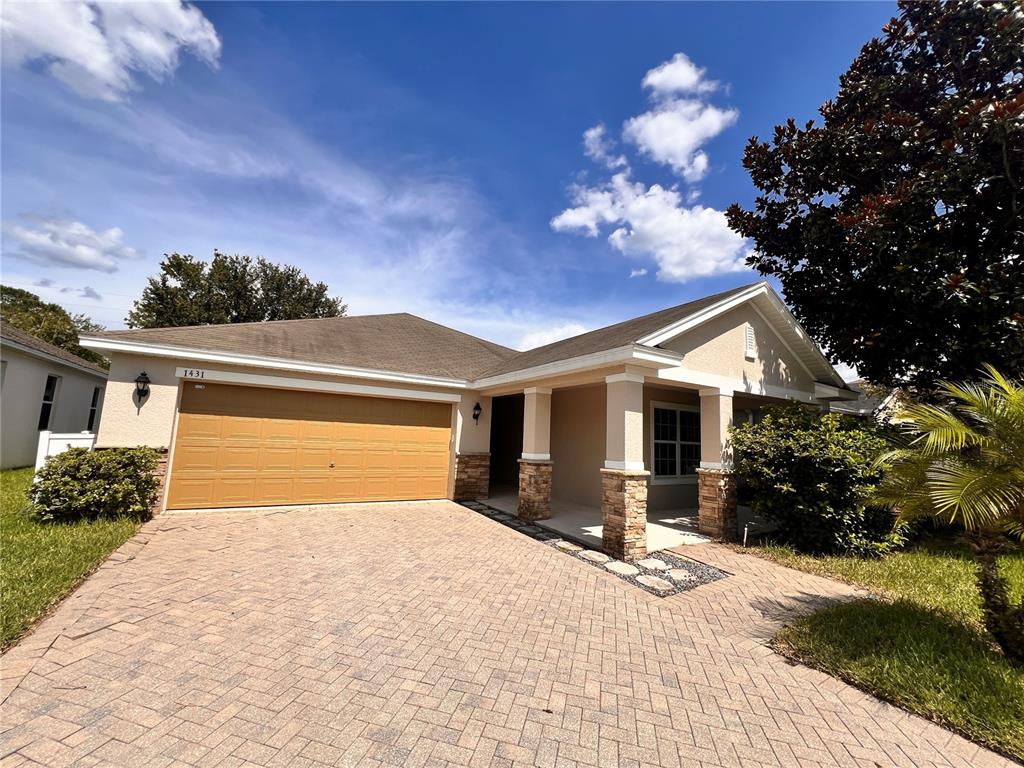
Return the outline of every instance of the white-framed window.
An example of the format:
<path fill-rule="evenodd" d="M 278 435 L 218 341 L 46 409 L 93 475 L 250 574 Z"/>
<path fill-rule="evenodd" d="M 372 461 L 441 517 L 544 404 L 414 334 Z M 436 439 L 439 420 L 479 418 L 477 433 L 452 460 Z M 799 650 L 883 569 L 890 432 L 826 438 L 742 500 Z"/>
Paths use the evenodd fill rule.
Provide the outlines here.
<path fill-rule="evenodd" d="M 53 410 L 54 409 L 60 382 L 60 377 L 55 375 L 48 375 L 46 381 L 44 388 L 38 425 L 39 431 L 49 429 Z"/>
<path fill-rule="evenodd" d="M 651 452 L 652 484 L 696 482 L 696 469 L 700 466 L 700 413 L 698 407 L 676 404 L 651 402 Z"/>
<path fill-rule="evenodd" d="M 102 387 L 94 387 L 88 416 L 87 431 L 92 432 L 94 429 L 100 398 L 102 391 Z"/>

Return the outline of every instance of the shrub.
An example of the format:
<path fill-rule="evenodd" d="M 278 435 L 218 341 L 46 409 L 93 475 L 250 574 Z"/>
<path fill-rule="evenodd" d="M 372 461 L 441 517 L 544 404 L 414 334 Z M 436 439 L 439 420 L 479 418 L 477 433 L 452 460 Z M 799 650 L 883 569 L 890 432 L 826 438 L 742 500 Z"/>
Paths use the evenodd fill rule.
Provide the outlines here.
<path fill-rule="evenodd" d="M 158 453 L 150 448 L 114 449 L 93 452 L 83 448 L 72 448 L 60 454 L 50 457 L 39 471 L 30 491 L 34 514 L 40 519 L 52 522 L 69 522 L 86 519 L 128 517 L 143 518 L 149 515 L 150 508 L 156 498 L 158 483 L 154 475 L 158 462 Z"/>
<path fill-rule="evenodd" d="M 903 541 L 901 535 L 893 530 L 893 515 L 888 509 L 867 505 L 867 500 L 880 479 L 880 475 L 872 461 L 887 448 L 886 438 L 878 426 L 839 414 L 824 414 L 814 409 L 798 405 L 767 407 L 761 420 L 753 424 L 745 423 L 733 428 L 732 435 L 740 481 L 754 512 L 777 524 L 779 536 L 794 547 L 808 553 L 844 553 L 879 556 Z"/>

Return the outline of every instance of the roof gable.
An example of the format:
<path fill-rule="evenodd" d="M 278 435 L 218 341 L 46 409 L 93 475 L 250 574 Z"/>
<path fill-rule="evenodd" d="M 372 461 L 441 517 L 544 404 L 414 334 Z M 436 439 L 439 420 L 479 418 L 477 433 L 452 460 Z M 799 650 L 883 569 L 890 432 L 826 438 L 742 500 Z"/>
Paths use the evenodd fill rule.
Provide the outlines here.
<path fill-rule="evenodd" d="M 30 354 L 54 359 L 58 362 L 75 367 L 104 378 L 108 377 L 108 372 L 103 367 L 76 355 L 64 349 L 18 329 L 4 321 L 0 326 L 0 340 L 5 344 L 14 346 Z"/>

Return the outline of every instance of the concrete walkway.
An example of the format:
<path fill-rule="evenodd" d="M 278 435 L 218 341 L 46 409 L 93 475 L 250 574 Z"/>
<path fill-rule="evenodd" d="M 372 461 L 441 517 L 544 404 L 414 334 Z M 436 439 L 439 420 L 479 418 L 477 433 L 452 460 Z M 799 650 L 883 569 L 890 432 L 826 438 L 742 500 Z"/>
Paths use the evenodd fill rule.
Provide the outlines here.
<path fill-rule="evenodd" d="M 237 766 L 401 765 L 560 766 L 1006 766 L 1010 763 L 936 726 L 878 701 L 816 671 L 791 664 L 764 646 L 779 621 L 824 600 L 848 598 L 853 590 L 712 545 L 685 546 L 681 552 L 733 573 L 731 577 L 669 598 L 657 598 L 613 576 L 450 502 L 165 516 L 148 524 L 32 634 L 2 658 L 0 765 Z"/>

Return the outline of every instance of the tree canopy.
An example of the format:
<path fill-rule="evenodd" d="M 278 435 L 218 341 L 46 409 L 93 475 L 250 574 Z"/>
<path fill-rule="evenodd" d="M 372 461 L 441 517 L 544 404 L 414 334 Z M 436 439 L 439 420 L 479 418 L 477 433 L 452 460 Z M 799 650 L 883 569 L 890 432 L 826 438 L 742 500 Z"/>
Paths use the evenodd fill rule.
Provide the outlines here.
<path fill-rule="evenodd" d="M 272 263 L 261 257 L 255 259 L 242 255 L 226 255 L 215 250 L 211 262 L 205 262 L 188 255 L 176 253 L 165 255 L 158 275 L 149 279 L 140 299 L 135 301 L 126 321 L 129 326 L 142 328 L 250 322 L 343 316 L 347 309 L 340 298 L 330 298 L 326 283 L 312 281 L 297 267 Z"/>
<path fill-rule="evenodd" d="M 879 384 L 933 389 L 937 381 L 972 378 L 985 362 L 1016 376 L 1024 369 L 1024 50 L 1024 14 L 1017 3 L 948 2 L 929 3 L 900 1 L 900 14 L 885 27 L 881 37 L 869 41 L 840 81 L 838 96 L 819 108 L 823 121 L 799 127 L 793 118 L 776 127 L 770 141 L 749 140 L 743 162 L 759 192 L 752 211 L 735 204 L 728 211 L 729 224 L 757 246 L 748 262 L 763 274 L 777 277 L 794 312 L 810 334 L 840 362 L 856 365 L 861 375 Z"/>
<path fill-rule="evenodd" d="M 79 334 L 104 330 L 103 326 L 94 322 L 84 314 L 71 315 L 59 304 L 43 302 L 39 296 L 26 290 L 4 285 L 0 287 L 0 319 L 18 329 L 74 354 L 104 367 L 109 367 L 109 362 L 99 354 L 79 345 Z"/>

